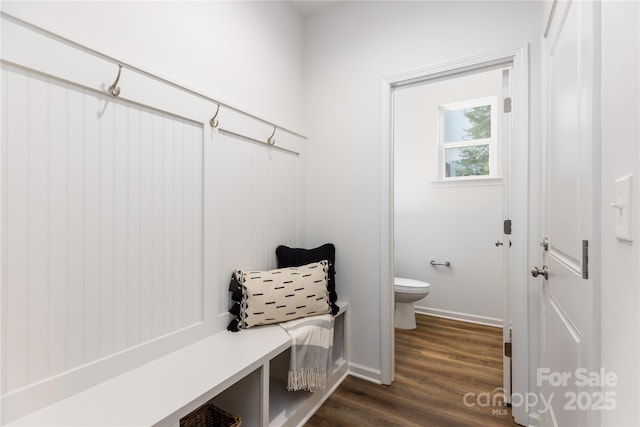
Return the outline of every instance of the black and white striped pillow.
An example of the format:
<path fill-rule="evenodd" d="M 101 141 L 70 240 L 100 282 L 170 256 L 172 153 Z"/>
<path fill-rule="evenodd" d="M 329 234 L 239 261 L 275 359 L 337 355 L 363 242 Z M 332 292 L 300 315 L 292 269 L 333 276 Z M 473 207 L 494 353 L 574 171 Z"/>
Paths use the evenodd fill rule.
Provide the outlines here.
<path fill-rule="evenodd" d="M 328 273 L 328 261 L 322 261 L 298 267 L 290 267 L 267 271 L 235 271 L 235 278 L 242 289 L 242 297 L 240 302 L 238 328 L 245 329 L 255 326 L 282 322 L 308 316 L 330 313 L 331 309 L 327 287 Z"/>
<path fill-rule="evenodd" d="M 276 248 L 277 266 L 279 268 L 300 266 L 314 262 L 318 262 L 323 260 L 327 260 L 329 266 L 327 287 L 329 292 L 329 298 L 332 308 L 332 314 L 336 315 L 340 308 L 335 304 L 337 300 L 335 277 L 335 265 L 336 251 L 335 246 L 331 243 L 327 243 L 313 249 L 293 248 L 281 245 Z"/>

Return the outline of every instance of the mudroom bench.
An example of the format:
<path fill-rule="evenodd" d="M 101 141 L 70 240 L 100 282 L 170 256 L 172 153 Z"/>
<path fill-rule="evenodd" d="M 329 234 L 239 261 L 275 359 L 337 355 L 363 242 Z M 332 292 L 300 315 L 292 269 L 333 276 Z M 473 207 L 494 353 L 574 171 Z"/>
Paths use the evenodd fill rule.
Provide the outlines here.
<path fill-rule="evenodd" d="M 217 407 L 242 418 L 242 425 L 246 427 L 260 426 L 264 427 L 300 425 L 306 421 L 347 375 L 348 304 L 339 302 L 340 310 L 335 319 L 332 377 L 329 386 L 324 390 L 313 393 L 305 392 L 288 392 L 285 387 L 291 341 L 290 336 L 278 325 L 261 326 L 234 333 L 223 331 L 125 373 L 15 421 L 8 426 L 179 426 L 180 419 L 211 399 Z"/>

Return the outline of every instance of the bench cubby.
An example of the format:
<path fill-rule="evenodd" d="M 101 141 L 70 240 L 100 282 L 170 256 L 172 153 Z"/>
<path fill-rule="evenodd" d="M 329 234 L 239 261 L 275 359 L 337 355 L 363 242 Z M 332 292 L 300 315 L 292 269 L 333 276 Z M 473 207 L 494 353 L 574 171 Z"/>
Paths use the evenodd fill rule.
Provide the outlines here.
<path fill-rule="evenodd" d="M 314 392 L 287 392 L 286 379 L 291 343 L 289 335 L 278 325 L 256 327 L 236 333 L 223 331 L 185 347 L 12 422 L 7 426 L 137 426 L 178 427 L 180 419 L 211 399 L 216 406 L 242 418 L 244 426 L 272 427 L 301 425 L 307 420 L 348 374 L 348 303 L 338 303 L 341 308 L 335 319 L 332 374 L 329 386 L 325 390 Z"/>

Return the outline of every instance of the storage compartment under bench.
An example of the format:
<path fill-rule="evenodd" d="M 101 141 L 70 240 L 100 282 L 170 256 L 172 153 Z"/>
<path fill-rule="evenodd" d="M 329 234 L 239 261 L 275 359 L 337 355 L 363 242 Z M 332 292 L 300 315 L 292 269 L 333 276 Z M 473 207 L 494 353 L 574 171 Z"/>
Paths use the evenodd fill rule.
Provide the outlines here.
<path fill-rule="evenodd" d="M 339 303 L 340 311 L 335 318 L 332 377 L 329 386 L 324 390 L 313 393 L 305 392 L 288 392 L 286 382 L 291 341 L 289 335 L 278 325 L 256 327 L 236 333 L 222 331 L 199 341 L 12 422 L 6 426 L 78 426 L 95 425 L 126 426 L 133 425 L 178 427 L 181 419 L 209 401 L 225 411 L 241 417 L 243 426 L 279 426 L 296 425 L 309 418 L 347 374 L 346 342 L 348 338 L 347 303 Z"/>

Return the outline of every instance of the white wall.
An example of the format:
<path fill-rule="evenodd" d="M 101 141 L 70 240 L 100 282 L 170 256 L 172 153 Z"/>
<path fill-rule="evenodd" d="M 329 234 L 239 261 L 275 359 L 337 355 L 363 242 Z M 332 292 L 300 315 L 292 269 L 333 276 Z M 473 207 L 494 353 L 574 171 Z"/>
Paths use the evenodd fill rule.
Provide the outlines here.
<path fill-rule="evenodd" d="M 307 19 L 305 46 L 306 55 L 305 108 L 309 137 L 309 156 L 315 159 L 307 168 L 307 190 L 309 195 L 306 207 L 309 244 L 332 241 L 337 245 L 336 282 L 339 296 L 350 302 L 353 334 L 352 361 L 362 368 L 361 372 L 375 379 L 381 367 L 380 316 L 380 227 L 379 220 L 380 198 L 380 141 L 380 88 L 382 76 L 401 72 L 503 48 L 532 43 L 531 69 L 538 70 L 537 43 L 542 10 L 540 2 L 343 2 Z"/>
<path fill-rule="evenodd" d="M 214 104 L 124 68 L 119 99 L 105 94 L 117 71 L 116 65 L 56 42 L 2 18 L 2 58 L 27 68 L 3 64 L 2 77 L 2 186 L 2 351 L 1 362 L 3 423 L 224 328 L 228 320 L 228 283 L 232 269 L 274 269 L 276 245 L 302 246 L 305 143 L 301 138 L 279 132 L 276 144 L 300 151 L 300 157 L 212 132 L 207 122 L 215 110 Z M 293 129 L 301 125 L 301 101 L 303 26 L 301 17 L 284 3 L 216 2 L 199 3 L 159 2 L 2 2 L 3 11 L 112 56 Z M 178 242 L 191 199 L 195 233 L 191 287 L 182 287 L 185 255 Z M 219 126 L 265 140 L 272 128 L 223 109 Z M 193 172 L 198 185 L 181 187 L 180 178 Z M 182 148 L 186 126 L 193 148 Z M 188 154 L 199 167 L 182 167 Z M 143 264 L 152 248 L 154 265 Z M 52 75 L 45 78 L 29 69 Z"/>
<path fill-rule="evenodd" d="M 602 225 L 602 265 L 601 314 L 602 366 L 609 372 L 615 372 L 619 379 L 617 385 L 606 389 L 615 393 L 617 406 L 615 411 L 602 411 L 601 416 L 603 426 L 640 426 L 640 410 L 638 406 L 640 399 L 640 292 L 640 219 L 639 213 L 640 193 L 640 9 L 638 2 L 602 2 Z M 608 205 L 614 201 L 614 180 L 629 174 L 633 175 L 632 223 L 634 242 L 618 241 L 614 235 L 614 209 Z"/>
<path fill-rule="evenodd" d="M 472 75 L 398 88 L 394 90 L 394 222 L 395 252 L 394 271 L 396 276 L 426 281 L 431 284 L 431 291 L 427 298 L 415 303 L 417 311 L 497 325 L 502 323 L 502 249 L 493 245 L 496 240 L 503 240 L 502 181 L 487 181 L 439 182 L 438 137 L 439 105 L 494 96 L 498 107 L 502 98 L 502 69 Z M 452 262 L 450 267 L 430 266 L 429 260 Z M 501 129 L 502 111 L 499 107 L 496 118 L 496 129 Z M 496 157 L 502 158 L 502 140 L 498 137 Z"/>
<path fill-rule="evenodd" d="M 301 128 L 303 20 L 291 7 L 283 2 L 236 1 L 185 2 L 91 1 L 2 1 L 2 10 L 118 58 L 199 90 L 283 125 L 295 128 Z M 3 39 L 2 44 L 15 42 Z"/>

